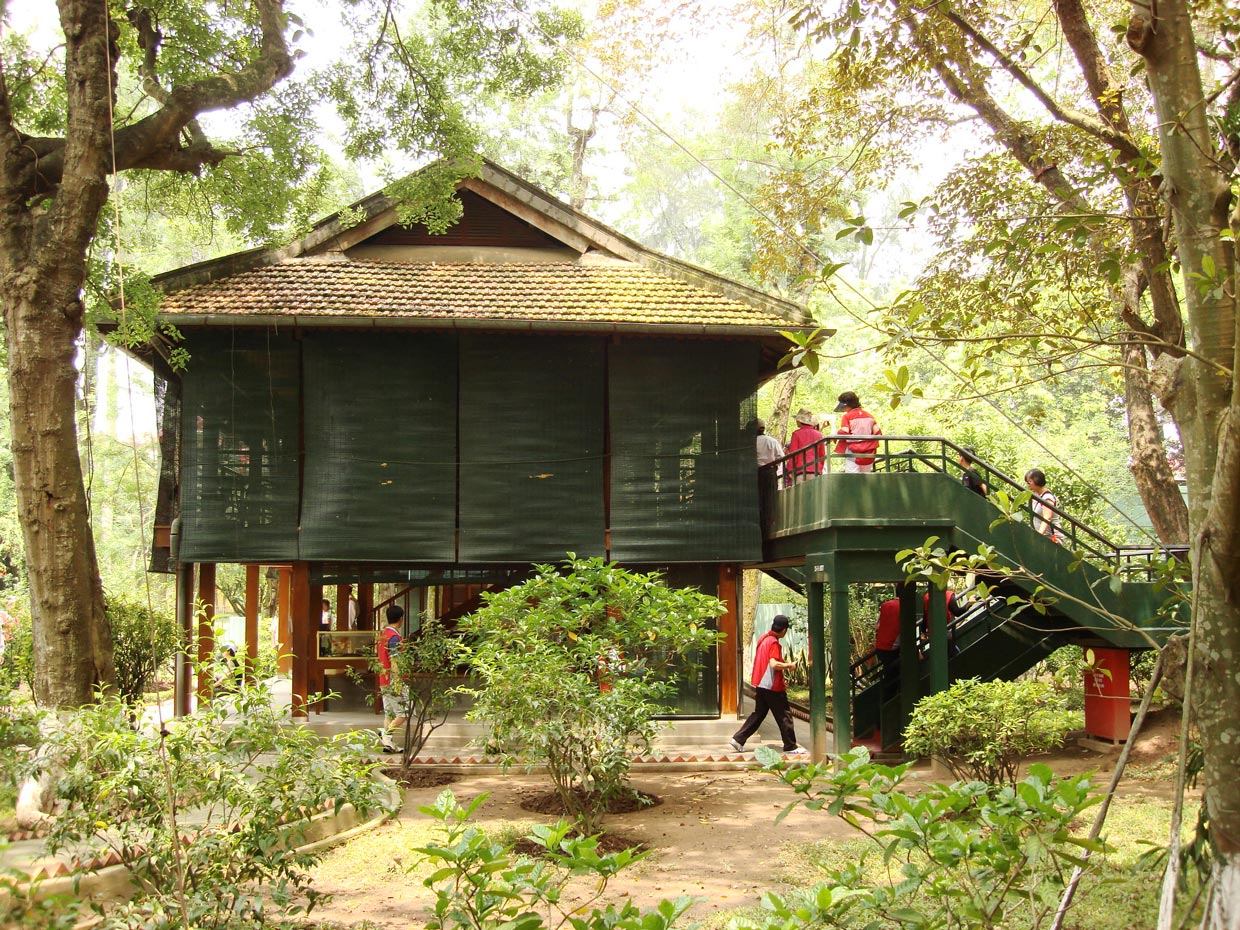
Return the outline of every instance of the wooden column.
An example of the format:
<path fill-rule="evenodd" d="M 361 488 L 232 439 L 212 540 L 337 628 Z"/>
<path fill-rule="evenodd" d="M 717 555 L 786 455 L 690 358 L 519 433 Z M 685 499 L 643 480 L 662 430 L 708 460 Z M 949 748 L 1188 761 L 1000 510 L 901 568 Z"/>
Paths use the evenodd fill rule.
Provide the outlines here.
<path fill-rule="evenodd" d="M 809 662 L 810 710 L 810 737 L 811 759 L 816 762 L 824 761 L 828 749 L 828 735 L 826 727 L 826 698 L 827 640 L 825 614 L 825 584 L 820 580 L 807 580 L 818 578 L 817 574 L 811 571 L 807 560 L 805 594 L 807 601 L 807 635 Z"/>
<path fill-rule="evenodd" d="M 292 568 L 288 566 L 281 566 L 278 571 L 277 626 L 277 670 L 282 674 L 291 674 L 293 646 L 292 629 L 292 605 L 291 601 L 292 579 Z"/>
<path fill-rule="evenodd" d="M 834 557 L 828 557 L 827 562 L 827 575 L 830 586 L 830 631 L 832 666 L 832 707 L 833 717 L 832 750 L 837 756 L 847 752 L 852 746 L 851 668 L 851 637 L 849 621 L 848 578 Z M 815 745 L 814 761 L 821 761 Z M 815 741 L 817 745 L 819 734 L 815 731 Z M 827 740 L 823 732 L 822 741 Z"/>
<path fill-rule="evenodd" d="M 723 640 L 717 648 L 718 655 L 720 714 L 727 716 L 736 716 L 739 696 L 738 667 L 735 658 L 739 634 L 739 605 L 737 601 L 737 569 L 735 565 L 726 564 L 719 567 L 719 596 L 728 609 L 718 620 L 719 631 L 723 634 Z"/>
<path fill-rule="evenodd" d="M 947 689 L 949 685 L 949 673 L 946 593 L 932 585 L 928 585 L 929 606 L 928 615 L 930 687 L 930 694 L 936 694 Z"/>
<path fill-rule="evenodd" d="M 919 606 L 916 586 L 913 582 L 896 586 L 900 615 L 899 656 L 900 705 L 901 709 L 900 734 L 881 733 L 883 746 L 893 745 L 898 735 L 902 736 L 904 729 L 921 694 L 921 676 L 918 626 Z"/>
<path fill-rule="evenodd" d="M 373 630 L 381 628 L 382 624 L 376 623 L 372 614 L 374 602 L 374 586 L 371 582 L 358 585 L 358 629 Z"/>
<path fill-rule="evenodd" d="M 197 629 L 194 608 L 194 593 L 195 567 L 193 563 L 178 563 L 176 567 L 176 610 L 183 645 L 175 657 L 174 716 L 187 716 L 191 711 L 193 684 L 192 656 Z"/>
<path fill-rule="evenodd" d="M 322 620 L 322 604 L 324 592 L 323 586 L 310 584 L 308 598 L 311 609 L 306 628 L 305 652 L 307 667 L 307 694 L 324 692 L 324 682 L 321 668 L 318 662 L 320 625 Z M 316 702 L 314 706 L 316 713 L 322 713 L 322 702 Z"/>
<path fill-rule="evenodd" d="M 336 586 L 336 604 L 334 629 L 338 631 L 348 630 L 348 597 L 351 585 L 341 584 Z"/>
<path fill-rule="evenodd" d="M 312 600 L 309 582 L 308 565 L 302 561 L 292 564 L 290 582 L 290 613 L 292 628 L 290 640 L 292 656 L 291 661 L 292 683 L 292 716 L 297 717 L 307 717 L 306 698 L 309 692 L 309 643 L 317 631 L 321 606 L 318 599 Z"/>
<path fill-rule="evenodd" d="M 198 701 L 205 701 L 211 698 L 212 688 L 210 664 L 215 648 L 213 620 L 215 613 L 216 587 L 216 563 L 202 563 L 199 567 L 199 584 L 197 601 L 200 612 L 198 618 L 198 639 L 197 658 L 199 663 L 197 689 Z"/>
<path fill-rule="evenodd" d="M 253 684 L 255 667 L 258 651 L 258 631 L 260 576 L 261 566 L 257 564 L 246 564 L 245 612 L 245 658 L 246 680 Z"/>

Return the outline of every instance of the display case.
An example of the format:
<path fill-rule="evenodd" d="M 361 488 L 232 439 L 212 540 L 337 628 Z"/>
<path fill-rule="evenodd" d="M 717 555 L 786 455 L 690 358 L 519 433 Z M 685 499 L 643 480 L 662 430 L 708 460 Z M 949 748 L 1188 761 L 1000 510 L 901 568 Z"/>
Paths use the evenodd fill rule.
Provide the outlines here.
<path fill-rule="evenodd" d="M 317 635 L 317 659 L 373 659 L 377 654 L 377 644 L 378 632 L 371 630 L 363 631 L 320 631 Z"/>

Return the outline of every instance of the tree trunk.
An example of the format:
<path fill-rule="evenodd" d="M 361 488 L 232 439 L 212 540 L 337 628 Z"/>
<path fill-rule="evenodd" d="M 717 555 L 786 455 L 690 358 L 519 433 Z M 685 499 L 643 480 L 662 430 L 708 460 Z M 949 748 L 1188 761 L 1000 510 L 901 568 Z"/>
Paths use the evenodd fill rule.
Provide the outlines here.
<path fill-rule="evenodd" d="M 783 373 L 775 379 L 772 392 L 772 413 L 766 420 L 767 425 L 766 434 L 775 438 L 783 448 L 788 442 L 787 429 L 791 403 L 797 385 L 805 370 L 799 368 Z"/>
<path fill-rule="evenodd" d="M 15 488 L 26 551 L 34 637 L 35 697 L 41 704 L 61 708 L 79 706 L 93 700 L 95 687 L 113 681 L 111 633 L 105 610 L 76 439 L 76 369 L 74 361 L 82 311 L 76 296 L 69 307 L 55 299 L 28 272 L 4 275 L 6 338 L 10 376 L 10 411 Z"/>
<path fill-rule="evenodd" d="M 1163 0 L 1151 22 L 1149 8 L 1134 4 L 1127 37 L 1131 47 L 1143 56 L 1157 116 L 1164 185 L 1174 216 L 1177 253 L 1184 272 L 1189 345 L 1197 354 L 1182 361 L 1163 401 L 1175 415 L 1183 439 L 1190 503 L 1189 514 L 1194 574 L 1194 623 L 1196 628 L 1191 701 L 1203 748 L 1203 800 L 1207 808 L 1216 856 L 1207 925 L 1211 930 L 1240 929 L 1240 795 L 1235 786 L 1240 780 L 1240 597 L 1240 385 L 1235 376 L 1240 367 L 1237 301 L 1235 290 L 1236 253 L 1219 235 L 1228 228 L 1231 197 L 1229 179 L 1212 157 L 1215 150 L 1214 128 L 1208 121 L 1188 0 Z M 1231 286 L 1214 286 L 1221 275 Z"/>
<path fill-rule="evenodd" d="M 1162 429 L 1156 414 L 1145 365 L 1145 352 L 1138 343 L 1128 343 L 1124 349 L 1125 399 L 1132 457 L 1130 469 L 1157 536 L 1164 545 L 1187 545 L 1189 538 L 1188 510 L 1174 477 L 1167 455 Z"/>

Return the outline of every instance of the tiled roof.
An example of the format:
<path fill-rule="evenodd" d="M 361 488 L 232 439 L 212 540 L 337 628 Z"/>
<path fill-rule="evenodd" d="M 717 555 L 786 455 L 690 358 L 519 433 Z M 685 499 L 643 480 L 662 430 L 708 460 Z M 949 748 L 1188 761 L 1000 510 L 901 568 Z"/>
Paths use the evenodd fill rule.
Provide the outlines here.
<path fill-rule="evenodd" d="M 271 316 L 443 321 L 528 321 L 532 323 L 618 324 L 656 327 L 660 324 L 787 328 L 790 321 L 764 309 L 655 273 L 628 262 L 415 263 L 394 261 L 298 259 L 239 273 L 223 279 L 166 293 L 161 313 L 175 318 Z"/>

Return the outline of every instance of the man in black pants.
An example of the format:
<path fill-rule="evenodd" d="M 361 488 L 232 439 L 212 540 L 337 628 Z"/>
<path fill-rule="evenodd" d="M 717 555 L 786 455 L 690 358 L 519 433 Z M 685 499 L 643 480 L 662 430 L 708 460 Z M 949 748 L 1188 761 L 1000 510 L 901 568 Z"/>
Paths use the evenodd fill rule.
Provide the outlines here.
<path fill-rule="evenodd" d="M 784 753 L 805 754 L 806 750 L 797 746 L 790 706 L 787 698 L 783 670 L 793 667 L 794 663 L 783 661 L 780 641 L 786 634 L 790 623 L 787 616 L 780 614 L 774 617 L 771 628 L 759 641 L 756 648 L 751 682 L 756 690 L 754 709 L 742 726 L 729 741 L 732 748 L 739 752 L 744 751 L 744 743 L 757 730 L 769 712 L 773 713 L 780 730 Z"/>

